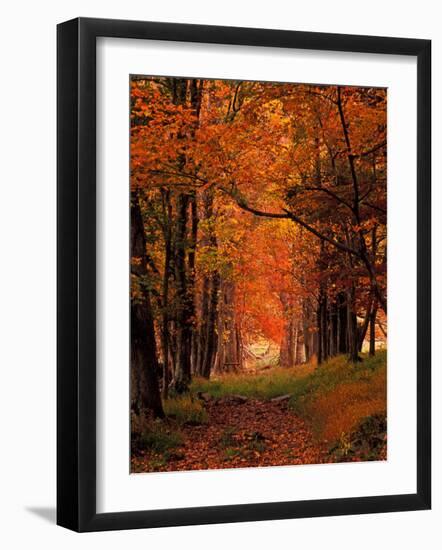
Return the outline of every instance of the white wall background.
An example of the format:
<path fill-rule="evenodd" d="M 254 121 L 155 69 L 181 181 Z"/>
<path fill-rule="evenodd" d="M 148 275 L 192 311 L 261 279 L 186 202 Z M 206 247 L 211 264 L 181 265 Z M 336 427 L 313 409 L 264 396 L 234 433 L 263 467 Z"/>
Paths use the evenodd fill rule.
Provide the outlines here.
<path fill-rule="evenodd" d="M 0 419 L 2 443 L 0 457 L 0 544 L 9 549 L 33 546 L 51 549 L 89 548 L 104 545 L 109 549 L 125 547 L 192 548 L 259 548 L 279 547 L 385 549 L 394 547 L 435 549 L 441 546 L 442 499 L 441 482 L 442 447 L 441 424 L 442 402 L 439 389 L 442 379 L 436 352 L 433 369 L 434 453 L 433 484 L 434 488 L 433 511 L 239 524 L 77 535 L 55 526 L 55 107 L 55 23 L 79 16 L 148 20 L 427 38 L 433 39 L 433 143 L 434 281 L 441 281 L 441 229 L 442 123 L 440 98 L 442 94 L 442 48 L 440 3 L 435 0 L 408 1 L 384 3 L 349 0 L 301 2 L 274 0 L 270 2 L 227 0 L 212 2 L 197 0 L 160 2 L 85 0 L 58 2 L 28 1 L 5 4 L 2 10 L 1 49 L 2 82 L 0 88 L 1 163 L 0 238 L 1 267 L 0 272 Z M 441 320 L 438 314 L 434 319 L 433 336 L 436 347 L 441 334 Z M 434 284 L 434 312 L 442 306 L 440 285 Z"/>

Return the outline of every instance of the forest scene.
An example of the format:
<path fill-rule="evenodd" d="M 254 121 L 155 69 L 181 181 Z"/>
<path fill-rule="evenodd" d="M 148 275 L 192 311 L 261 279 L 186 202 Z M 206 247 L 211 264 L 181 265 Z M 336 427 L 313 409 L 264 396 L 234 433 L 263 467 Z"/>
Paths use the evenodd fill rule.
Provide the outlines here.
<path fill-rule="evenodd" d="M 130 341 L 131 473 L 216 469 L 387 460 L 387 89 L 379 88 L 130 75 L 130 157 L 131 337 Z"/>

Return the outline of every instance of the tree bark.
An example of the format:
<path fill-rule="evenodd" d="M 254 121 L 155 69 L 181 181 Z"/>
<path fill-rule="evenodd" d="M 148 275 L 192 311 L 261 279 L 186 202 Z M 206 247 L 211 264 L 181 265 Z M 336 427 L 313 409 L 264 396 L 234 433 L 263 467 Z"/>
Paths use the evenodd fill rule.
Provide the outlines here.
<path fill-rule="evenodd" d="M 376 338 L 375 333 L 376 327 L 377 305 L 377 303 L 375 302 L 372 309 L 370 317 L 370 326 L 369 349 L 369 353 L 370 357 L 375 355 L 375 350 Z"/>
<path fill-rule="evenodd" d="M 346 293 L 340 292 L 337 296 L 338 320 L 339 327 L 338 344 L 338 353 L 343 354 L 347 354 L 349 349 L 348 342 L 348 328 L 347 330 L 348 323 L 347 302 L 347 298 Z"/>
<path fill-rule="evenodd" d="M 206 327 L 204 354 L 202 360 L 201 371 L 201 375 L 208 379 L 215 363 L 215 358 L 218 342 L 218 337 L 216 329 L 218 314 L 218 304 L 219 296 L 220 278 L 218 272 L 212 273 L 210 284 L 210 297 L 208 311 L 208 315 Z"/>
<path fill-rule="evenodd" d="M 330 307 L 330 317 L 329 321 L 330 325 L 330 356 L 335 356 L 338 352 L 338 306 L 335 298 Z"/>
<path fill-rule="evenodd" d="M 305 362 L 309 362 L 312 357 L 316 351 L 314 331 L 314 314 L 312 306 L 309 298 L 303 299 L 303 330 L 304 348 Z"/>
<path fill-rule="evenodd" d="M 284 334 L 281 342 L 280 353 L 280 363 L 282 367 L 290 368 L 296 364 L 297 356 L 297 340 L 298 336 L 297 331 L 297 321 L 294 316 L 293 309 L 289 294 L 286 292 L 281 292 L 279 297 L 282 305 L 285 321 Z"/>
<path fill-rule="evenodd" d="M 170 334 L 169 329 L 169 285 L 171 273 L 172 236 L 172 208 L 169 189 L 162 189 L 163 214 L 164 222 L 165 261 L 163 277 L 163 302 L 162 331 L 163 363 L 163 369 L 162 392 L 163 399 L 167 399 L 170 380 L 169 349 Z"/>
<path fill-rule="evenodd" d="M 206 274 L 203 278 L 201 290 L 201 296 L 200 315 L 199 328 L 198 345 L 197 362 L 195 368 L 196 375 L 202 376 L 202 366 L 203 364 L 207 341 L 207 328 L 209 313 L 209 306 L 210 294 L 211 280 L 210 276 Z"/>
<path fill-rule="evenodd" d="M 194 299 L 196 247 L 197 241 L 198 215 L 195 191 L 179 193 L 177 202 L 176 252 L 175 259 L 175 270 L 177 289 L 176 342 L 177 352 L 176 369 L 174 381 L 174 388 L 177 393 L 187 392 L 191 379 L 192 355 L 192 343 L 195 344 L 195 306 Z M 197 128 L 201 102 L 201 86 L 197 79 L 173 79 L 173 102 L 177 105 L 188 105 L 188 90 L 190 97 L 190 103 L 195 115 L 195 122 L 193 131 Z M 186 164 L 186 154 L 180 154 L 178 160 L 178 172 L 182 171 Z M 190 206 L 190 239 L 188 239 L 188 210 Z M 188 262 L 186 266 L 186 256 L 188 252 Z"/>
<path fill-rule="evenodd" d="M 235 282 L 224 279 L 221 284 L 221 299 L 218 322 L 218 348 L 216 369 L 220 372 L 228 372 L 240 370 L 242 367 L 242 359 L 241 338 L 235 315 Z"/>
<path fill-rule="evenodd" d="M 365 340 L 370 321 L 373 303 L 373 299 L 371 295 L 368 300 L 368 303 L 365 316 L 362 325 L 358 330 L 358 349 L 361 353 L 363 346 L 364 340 Z"/>
<path fill-rule="evenodd" d="M 358 333 L 357 316 L 355 310 L 355 290 L 353 285 L 348 291 L 347 296 L 347 323 L 348 341 L 349 359 L 352 363 L 356 363 L 360 360 L 359 356 L 358 339 Z"/>
<path fill-rule="evenodd" d="M 215 362 L 215 357 L 218 343 L 217 326 L 220 283 L 220 277 L 217 269 L 215 268 L 209 273 L 204 275 L 202 291 L 202 300 L 200 330 L 200 347 L 198 363 L 198 371 L 201 376 L 209 378 Z M 218 245 L 216 234 L 211 222 L 214 215 L 213 210 L 213 203 L 214 197 L 212 189 L 208 189 L 203 194 L 202 200 L 204 208 L 204 219 L 209 222 L 207 226 L 208 233 L 205 238 L 204 244 L 210 248 L 212 253 L 216 254 Z"/>
<path fill-rule="evenodd" d="M 195 191 L 193 191 L 189 194 L 190 210 L 190 218 L 191 226 L 188 259 L 188 283 L 189 305 L 189 318 L 191 321 L 191 338 L 190 343 L 191 367 L 195 368 L 197 359 L 198 347 L 198 335 L 196 321 L 195 289 L 196 271 L 196 251 L 198 235 L 198 226 L 199 220 L 198 216 L 197 199 Z"/>
<path fill-rule="evenodd" d="M 175 276 L 177 288 L 176 341 L 176 370 L 173 384 L 174 388 L 177 393 L 187 392 L 191 379 L 191 343 L 192 329 L 191 325 L 192 307 L 193 299 L 188 287 L 188 280 L 186 270 L 187 230 L 187 225 L 189 198 L 188 193 L 181 193 L 177 199 L 176 251 L 175 252 Z"/>
<path fill-rule="evenodd" d="M 320 365 L 322 364 L 324 359 L 323 350 L 323 342 L 324 344 L 323 335 L 323 323 L 322 319 L 323 315 L 323 299 L 321 291 L 318 299 L 318 303 L 316 315 L 317 317 L 317 337 L 318 341 L 317 354 L 317 364 Z"/>
<path fill-rule="evenodd" d="M 138 277 L 139 293 L 131 299 L 131 367 L 135 401 L 139 403 L 141 409 L 152 413 L 154 417 L 165 417 L 162 405 L 157 376 L 158 370 L 158 362 L 153 318 L 149 292 L 146 287 L 147 268 L 146 245 L 143 223 L 138 194 L 134 191 L 131 207 L 131 256 L 137 260 L 132 266 L 132 274 Z"/>

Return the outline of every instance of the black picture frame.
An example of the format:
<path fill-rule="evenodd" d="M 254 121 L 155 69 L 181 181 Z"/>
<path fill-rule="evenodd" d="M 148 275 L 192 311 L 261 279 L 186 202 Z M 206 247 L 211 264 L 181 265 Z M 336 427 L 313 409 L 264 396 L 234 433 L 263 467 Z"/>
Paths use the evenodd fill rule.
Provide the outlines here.
<path fill-rule="evenodd" d="M 58 226 L 57 303 L 58 327 L 57 348 L 57 524 L 78 532 L 293 518 L 419 510 L 429 509 L 431 505 L 431 384 L 430 362 L 431 336 L 430 292 L 431 160 L 431 40 L 330 34 L 182 24 L 79 18 L 58 25 L 57 92 Z M 109 513 L 96 513 L 96 290 L 96 38 L 108 37 L 220 44 L 293 48 L 342 52 L 392 54 L 417 57 L 417 358 L 417 492 L 413 494 L 235 505 Z"/>

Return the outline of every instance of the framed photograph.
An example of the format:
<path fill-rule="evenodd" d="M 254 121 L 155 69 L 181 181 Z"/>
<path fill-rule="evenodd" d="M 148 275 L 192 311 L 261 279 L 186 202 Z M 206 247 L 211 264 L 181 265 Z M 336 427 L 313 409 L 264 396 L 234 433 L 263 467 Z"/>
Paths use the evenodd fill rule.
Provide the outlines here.
<path fill-rule="evenodd" d="M 81 18 L 58 25 L 58 421 L 57 524 L 79 532 L 429 509 L 431 505 L 430 250 L 430 89 L 431 43 L 427 40 Z"/>

